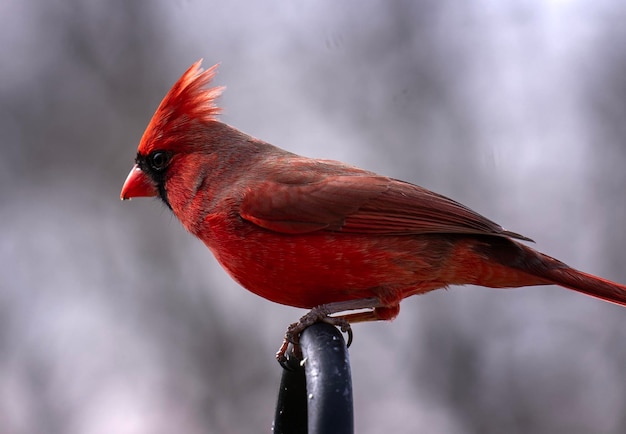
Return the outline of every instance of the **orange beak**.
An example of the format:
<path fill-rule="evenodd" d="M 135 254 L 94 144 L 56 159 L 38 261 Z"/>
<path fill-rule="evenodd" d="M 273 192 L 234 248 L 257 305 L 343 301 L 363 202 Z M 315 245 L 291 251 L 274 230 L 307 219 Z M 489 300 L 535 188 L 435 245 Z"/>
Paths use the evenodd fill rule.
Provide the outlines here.
<path fill-rule="evenodd" d="M 152 197 L 157 196 L 158 193 L 155 185 L 143 171 L 135 164 L 131 170 L 125 181 L 121 191 L 121 200 L 128 200 L 137 197 Z"/>

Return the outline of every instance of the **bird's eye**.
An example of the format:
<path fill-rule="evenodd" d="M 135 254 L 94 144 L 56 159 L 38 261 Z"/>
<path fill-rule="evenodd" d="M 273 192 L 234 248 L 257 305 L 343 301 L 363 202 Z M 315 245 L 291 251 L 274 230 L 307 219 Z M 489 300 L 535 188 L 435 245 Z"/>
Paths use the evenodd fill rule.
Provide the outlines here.
<path fill-rule="evenodd" d="M 149 155 L 149 163 L 152 168 L 157 171 L 163 170 L 167 165 L 170 159 L 170 157 L 168 153 L 161 151 L 155 151 Z"/>

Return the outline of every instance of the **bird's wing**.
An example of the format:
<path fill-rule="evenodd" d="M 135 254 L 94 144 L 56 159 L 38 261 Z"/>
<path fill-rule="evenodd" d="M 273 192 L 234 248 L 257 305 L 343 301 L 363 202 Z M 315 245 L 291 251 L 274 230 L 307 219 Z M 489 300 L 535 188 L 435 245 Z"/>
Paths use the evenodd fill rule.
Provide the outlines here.
<path fill-rule="evenodd" d="M 246 191 L 240 206 L 240 214 L 242 218 L 266 229 L 287 234 L 307 233 L 322 230 L 348 233 L 402 235 L 437 233 L 484 234 L 505 236 L 531 241 L 525 237 L 505 230 L 499 225 L 454 201 L 416 185 L 376 175 L 365 174 L 361 175 L 327 175 L 308 182 L 293 182 L 265 181 Z"/>

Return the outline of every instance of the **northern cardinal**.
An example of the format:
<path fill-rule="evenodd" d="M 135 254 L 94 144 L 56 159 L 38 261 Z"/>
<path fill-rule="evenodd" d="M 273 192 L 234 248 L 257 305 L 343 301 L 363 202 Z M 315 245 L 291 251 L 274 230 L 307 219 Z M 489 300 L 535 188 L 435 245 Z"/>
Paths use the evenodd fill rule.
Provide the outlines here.
<path fill-rule="evenodd" d="M 496 288 L 555 284 L 621 305 L 626 305 L 626 286 L 578 271 L 519 242 L 531 240 L 500 226 L 457 202 L 418 186 L 335 161 L 312 159 L 296 155 L 255 138 L 217 120 L 220 110 L 215 103 L 223 88 L 208 86 L 216 72 L 216 65 L 203 72 L 200 60 L 191 66 L 174 85 L 160 104 L 141 138 L 135 162 L 122 188 L 121 199 L 157 196 L 170 208 L 187 230 L 203 241 L 230 275 L 245 288 L 273 302 L 313 310 L 289 329 L 277 357 L 283 361 L 288 344 L 310 323 L 321 320 L 341 325 L 346 330 L 351 322 L 393 319 L 398 314 L 401 299 L 452 285 L 470 284 Z M 330 316 L 341 312 L 346 313 L 339 318 Z"/>

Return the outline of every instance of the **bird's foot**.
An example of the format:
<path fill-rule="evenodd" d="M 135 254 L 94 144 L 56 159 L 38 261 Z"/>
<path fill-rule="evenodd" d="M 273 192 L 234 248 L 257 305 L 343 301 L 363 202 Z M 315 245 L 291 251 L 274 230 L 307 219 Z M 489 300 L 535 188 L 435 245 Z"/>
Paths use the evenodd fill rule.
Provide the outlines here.
<path fill-rule="evenodd" d="M 286 332 L 281 346 L 276 354 L 277 361 L 284 369 L 289 369 L 288 362 L 289 357 L 287 355 L 290 344 L 293 346 L 293 355 L 301 360 L 302 356 L 299 344 L 299 338 L 301 333 L 307 328 L 315 323 L 322 322 L 338 327 L 344 333 L 348 335 L 347 348 L 351 345 L 353 338 L 353 333 L 349 322 L 343 317 L 336 317 L 328 316 L 332 313 L 326 304 L 316 307 L 300 318 L 298 322 L 292 323 L 288 328 Z"/>

